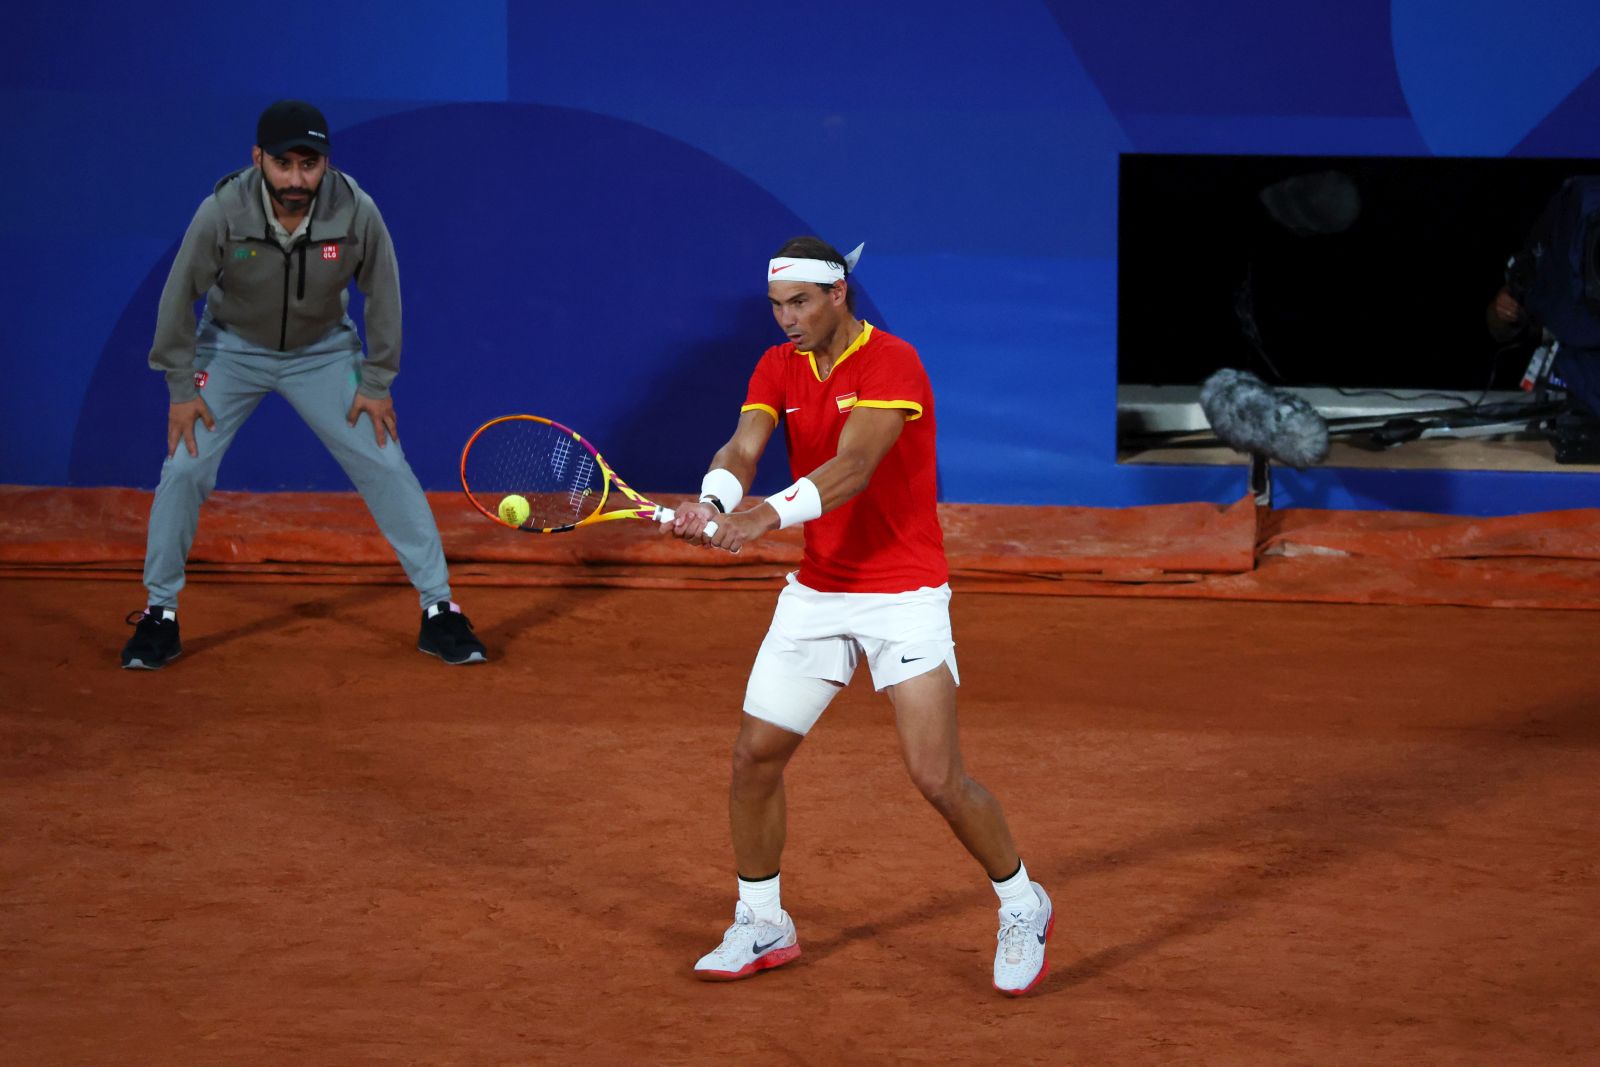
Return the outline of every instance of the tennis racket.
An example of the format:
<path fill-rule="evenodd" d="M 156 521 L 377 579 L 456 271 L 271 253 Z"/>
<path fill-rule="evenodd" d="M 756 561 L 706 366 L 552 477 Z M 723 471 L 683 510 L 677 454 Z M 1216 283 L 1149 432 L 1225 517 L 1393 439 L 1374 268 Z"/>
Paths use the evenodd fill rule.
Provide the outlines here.
<path fill-rule="evenodd" d="M 492 420 L 474 431 L 461 454 L 462 487 L 475 509 L 499 524 L 528 533 L 559 533 L 602 522 L 624 519 L 651 520 L 664 524 L 675 518 L 675 511 L 646 499 L 617 475 L 592 443 L 568 427 L 537 415 L 511 415 Z M 603 510 L 614 489 L 620 492 L 628 503 L 612 511 Z M 716 522 L 706 523 L 705 536 L 715 535 Z"/>

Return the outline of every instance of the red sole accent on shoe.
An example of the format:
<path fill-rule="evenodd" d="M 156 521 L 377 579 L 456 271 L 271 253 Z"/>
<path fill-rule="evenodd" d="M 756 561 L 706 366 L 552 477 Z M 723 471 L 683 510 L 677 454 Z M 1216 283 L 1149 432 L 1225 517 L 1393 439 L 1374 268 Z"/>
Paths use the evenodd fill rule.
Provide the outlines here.
<path fill-rule="evenodd" d="M 1019 990 L 1003 989 L 996 984 L 995 988 L 1004 995 L 1012 997 L 1020 997 L 1028 993 L 1040 983 L 1048 973 L 1049 965 L 1047 957 L 1042 963 L 1040 971 L 1027 986 Z M 1053 931 L 1055 917 L 1053 912 L 1047 925 L 1045 936 L 1047 943 Z"/>
<path fill-rule="evenodd" d="M 761 971 L 778 967 L 791 961 L 801 955 L 801 947 L 797 944 L 793 946 L 773 950 L 756 959 L 738 971 L 722 971 L 700 970 L 695 971 L 695 977 L 705 981 L 733 981 L 753 976 Z"/>

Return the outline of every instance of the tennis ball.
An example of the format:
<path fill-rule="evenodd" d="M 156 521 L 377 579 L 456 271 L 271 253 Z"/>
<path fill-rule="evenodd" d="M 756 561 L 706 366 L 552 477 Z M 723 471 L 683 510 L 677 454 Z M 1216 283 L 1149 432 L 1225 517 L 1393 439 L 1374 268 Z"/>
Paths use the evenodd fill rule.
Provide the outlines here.
<path fill-rule="evenodd" d="M 498 513 L 501 520 L 510 526 L 521 526 L 529 517 L 531 509 L 529 503 L 525 497 L 517 494 L 509 494 L 500 501 L 498 508 Z"/>

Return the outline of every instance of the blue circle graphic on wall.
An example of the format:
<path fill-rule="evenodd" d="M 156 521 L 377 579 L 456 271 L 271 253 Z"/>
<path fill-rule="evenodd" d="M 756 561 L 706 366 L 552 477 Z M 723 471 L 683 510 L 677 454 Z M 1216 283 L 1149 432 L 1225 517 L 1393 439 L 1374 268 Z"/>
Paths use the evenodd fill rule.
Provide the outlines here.
<path fill-rule="evenodd" d="M 557 419 L 592 438 L 624 477 L 645 491 L 690 490 L 734 426 L 750 373 L 764 348 L 782 340 L 768 308 L 762 276 L 772 250 L 809 227 L 766 190 L 705 152 L 638 124 L 578 110 L 529 104 L 484 103 L 437 106 L 390 116 L 338 132 L 332 159 L 374 197 L 395 240 L 403 295 L 403 358 L 394 392 L 404 450 L 425 488 L 456 487 L 459 451 L 475 426 L 498 415 L 525 411 Z M 68 480 L 75 485 L 153 485 L 159 474 L 166 393 L 161 377 L 146 366 L 157 302 L 177 241 L 133 294 L 101 354 L 74 435 Z M 239 434 L 221 469 L 220 488 L 344 490 L 350 483 L 282 398 L 268 396 Z M 778 435 L 762 467 L 758 492 L 789 481 Z M 858 290 L 858 315 L 888 328 L 864 288 Z M 216 176 L 196 177 L 197 199 Z"/>

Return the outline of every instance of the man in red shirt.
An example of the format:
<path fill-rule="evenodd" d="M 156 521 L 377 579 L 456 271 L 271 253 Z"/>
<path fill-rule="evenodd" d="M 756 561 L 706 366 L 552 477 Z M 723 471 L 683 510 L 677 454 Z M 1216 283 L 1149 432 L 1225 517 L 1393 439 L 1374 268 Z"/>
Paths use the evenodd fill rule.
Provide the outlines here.
<path fill-rule="evenodd" d="M 804 561 L 783 592 L 750 676 L 733 761 L 729 815 L 740 888 L 735 920 L 719 946 L 696 963 L 696 976 L 714 980 L 741 979 L 800 955 L 794 923 L 780 905 L 779 863 L 785 838 L 784 768 L 814 723 L 865 657 L 876 689 L 889 695 L 910 777 L 992 879 L 1002 906 L 993 980 L 1000 992 L 1020 996 L 1045 974 L 1045 944 L 1053 924 L 1052 902 L 1022 865 L 998 801 L 965 772 L 959 747 L 955 691 L 959 683 L 948 611 L 948 570 L 936 507 L 935 411 L 930 382 L 912 345 L 856 318 L 848 276 L 861 249 L 846 257 L 815 236 L 788 241 L 768 265 L 768 300 L 788 342 L 768 349 L 757 364 L 734 436 L 714 456 L 698 503 L 682 507 L 668 530 L 679 537 L 733 551 L 774 529 L 804 523 Z M 736 512 L 774 428 L 783 423 L 795 483 L 748 510 Z"/>

